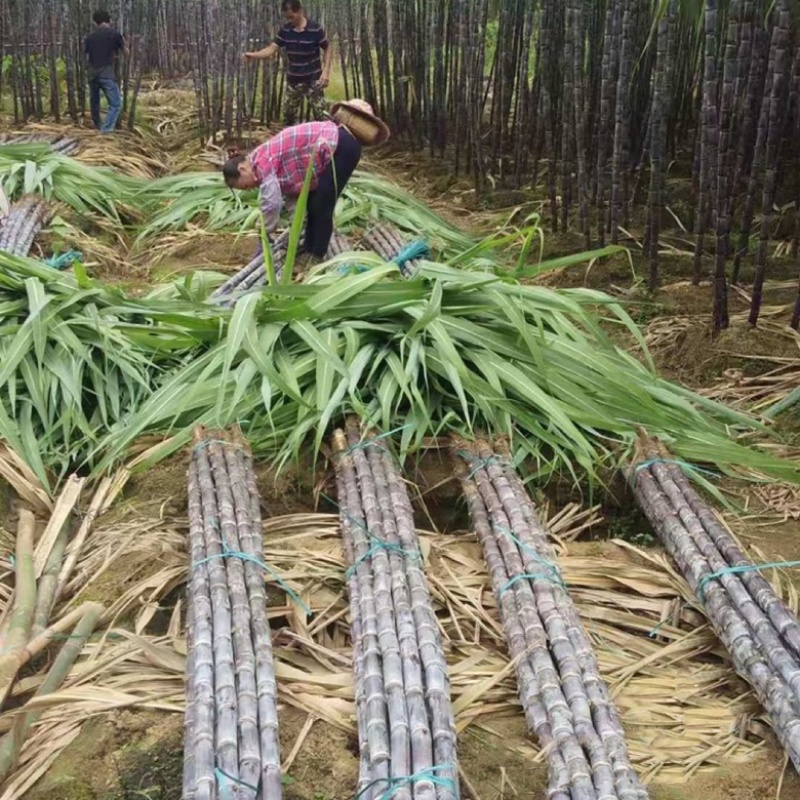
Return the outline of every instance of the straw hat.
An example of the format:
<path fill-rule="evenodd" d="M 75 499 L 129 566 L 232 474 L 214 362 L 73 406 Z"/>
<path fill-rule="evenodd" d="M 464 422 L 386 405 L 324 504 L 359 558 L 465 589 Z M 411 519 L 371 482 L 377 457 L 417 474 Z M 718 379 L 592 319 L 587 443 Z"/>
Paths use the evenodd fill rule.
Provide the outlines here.
<path fill-rule="evenodd" d="M 331 111 L 331 115 L 336 122 L 345 127 L 365 146 L 375 146 L 385 143 L 390 137 L 390 130 L 386 124 L 375 115 L 373 109 L 369 103 L 359 98 L 333 104 Z"/>

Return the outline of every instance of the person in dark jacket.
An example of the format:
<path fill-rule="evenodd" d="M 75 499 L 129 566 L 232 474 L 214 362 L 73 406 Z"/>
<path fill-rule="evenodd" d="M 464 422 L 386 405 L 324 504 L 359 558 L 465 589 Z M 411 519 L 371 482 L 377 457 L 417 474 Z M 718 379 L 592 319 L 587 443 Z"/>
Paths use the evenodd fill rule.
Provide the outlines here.
<path fill-rule="evenodd" d="M 84 48 L 87 59 L 87 70 L 90 93 L 90 107 L 93 124 L 103 133 L 109 133 L 114 131 L 122 109 L 122 100 L 119 86 L 116 77 L 115 65 L 118 54 L 126 51 L 123 36 L 111 26 L 111 17 L 107 11 L 97 10 L 92 17 L 96 28 L 85 39 Z M 108 106 L 108 110 L 105 119 L 101 121 L 101 93 L 105 96 Z"/>
<path fill-rule="evenodd" d="M 280 28 L 273 42 L 264 49 L 243 54 L 246 61 L 272 58 L 281 50 L 285 51 L 287 61 L 286 74 L 287 80 L 284 107 L 284 126 L 295 125 L 303 99 L 307 100 L 312 116 L 318 121 L 328 119 L 327 108 L 324 91 L 329 84 L 333 52 L 323 26 L 306 17 L 302 4 L 297 0 L 284 0 L 282 7 L 285 23 Z"/>

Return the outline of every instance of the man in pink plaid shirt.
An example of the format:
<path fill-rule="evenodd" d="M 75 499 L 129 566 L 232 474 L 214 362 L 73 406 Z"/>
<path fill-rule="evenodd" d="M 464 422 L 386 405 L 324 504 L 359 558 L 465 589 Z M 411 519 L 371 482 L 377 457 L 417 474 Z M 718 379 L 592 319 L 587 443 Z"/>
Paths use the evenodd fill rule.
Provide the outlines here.
<path fill-rule="evenodd" d="M 267 233 L 273 233 L 277 227 L 284 201 L 293 206 L 302 191 L 307 169 L 313 158 L 313 169 L 308 199 L 304 250 L 312 256 L 320 259 L 325 256 L 333 230 L 333 216 L 337 200 L 349 180 L 361 157 L 361 144 L 348 130 L 331 121 L 306 123 L 286 128 L 253 151 L 249 156 L 238 154 L 232 156 L 223 166 L 223 174 L 229 188 L 244 190 L 259 187 L 262 213 Z"/>

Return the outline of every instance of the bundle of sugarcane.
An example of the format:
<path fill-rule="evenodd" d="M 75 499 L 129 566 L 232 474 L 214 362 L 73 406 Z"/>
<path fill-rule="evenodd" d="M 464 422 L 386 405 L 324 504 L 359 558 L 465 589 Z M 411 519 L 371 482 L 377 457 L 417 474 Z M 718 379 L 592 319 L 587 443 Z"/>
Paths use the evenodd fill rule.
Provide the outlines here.
<path fill-rule="evenodd" d="M 0 220 L 0 251 L 4 251 L 17 256 L 27 256 L 36 237 L 49 219 L 49 211 L 47 203 L 43 200 L 34 196 L 27 196 L 12 206 L 7 215 Z"/>
<path fill-rule="evenodd" d="M 190 576 L 187 593 L 187 700 L 185 722 L 184 800 L 198 800 L 229 796 L 242 800 L 281 799 L 281 779 L 275 675 L 265 589 L 260 505 L 251 455 L 241 441 L 209 435 L 197 428 L 188 482 Z"/>
<path fill-rule="evenodd" d="M 240 294 L 254 287 L 263 278 L 266 282 L 266 270 L 263 255 L 260 251 L 255 258 L 225 282 L 212 294 L 212 298 L 217 298 L 229 296 L 233 294 Z M 289 235 L 288 231 L 279 236 L 272 246 L 272 254 L 273 262 L 277 277 L 281 274 L 284 260 L 287 252 Z"/>
<path fill-rule="evenodd" d="M 555 553 L 522 483 L 508 462 L 508 452 L 499 444 L 500 455 L 486 441 L 472 442 L 453 441 L 458 471 L 471 514 L 473 527 L 480 541 L 497 600 L 509 650 L 516 667 L 519 693 L 530 731 L 537 736 L 548 758 L 550 800 L 642 800 L 648 796 L 630 764 L 625 737 L 619 716 L 600 674 L 592 647 L 555 562 Z"/>
<path fill-rule="evenodd" d="M 357 796 L 362 800 L 391 797 L 401 800 L 455 800 L 459 796 L 455 730 L 446 661 L 426 579 L 410 500 L 394 460 L 381 437 L 362 437 L 357 420 L 348 419 L 345 430 L 336 430 L 333 437 L 342 537 L 349 568 L 347 573 L 361 764 Z"/>
<path fill-rule="evenodd" d="M 79 141 L 73 138 L 61 135 L 53 136 L 46 134 L 7 134 L 0 137 L 0 145 L 20 144 L 33 143 L 49 144 L 54 151 L 66 156 L 71 156 L 76 154 L 80 148 Z"/>
<path fill-rule="evenodd" d="M 429 248 L 423 241 L 405 242 L 399 232 L 392 225 L 382 223 L 376 226 L 366 233 L 363 240 L 365 245 L 387 261 L 396 261 L 403 274 L 407 277 L 413 276 L 421 264 L 419 259 L 429 255 Z"/>
<path fill-rule="evenodd" d="M 227 304 L 235 303 L 235 298 L 248 291 L 257 289 L 266 284 L 267 276 L 263 256 L 260 252 L 251 262 L 224 283 L 212 294 L 212 298 Z M 289 232 L 287 231 L 278 237 L 272 248 L 272 255 L 276 278 L 281 277 L 288 250 Z M 331 258 L 353 249 L 349 240 L 340 234 L 334 233 L 331 239 L 326 258 Z M 302 236 L 297 247 L 302 248 L 303 240 Z"/>
<path fill-rule="evenodd" d="M 736 670 L 753 688 L 769 716 L 772 727 L 796 768 L 800 772 L 800 622 L 761 574 L 769 565 L 755 565 L 743 552 L 727 528 L 693 489 L 682 468 L 686 465 L 675 459 L 657 442 L 642 440 L 639 458 L 631 473 L 637 499 L 661 540 L 696 595 L 716 633 L 730 654 Z"/>

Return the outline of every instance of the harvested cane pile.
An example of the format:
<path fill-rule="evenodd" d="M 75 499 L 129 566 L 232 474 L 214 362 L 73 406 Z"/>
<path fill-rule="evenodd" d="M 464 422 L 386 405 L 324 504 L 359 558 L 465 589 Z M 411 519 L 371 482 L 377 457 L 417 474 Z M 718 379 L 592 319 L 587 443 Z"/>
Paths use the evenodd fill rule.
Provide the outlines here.
<path fill-rule="evenodd" d="M 21 133 L 19 134 L 9 134 L 0 136 L 0 146 L 4 145 L 19 144 L 49 144 L 53 151 L 65 156 L 74 156 L 80 151 L 80 143 L 74 138 L 57 134 L 50 135 L 39 133 Z"/>
<path fill-rule="evenodd" d="M 499 608 L 510 654 L 515 663 L 520 697 L 530 731 L 536 735 L 547 754 L 549 773 L 549 797 L 553 800 L 638 800 L 648 797 L 630 763 L 622 722 L 601 676 L 593 649 L 555 561 L 554 551 L 519 478 L 504 459 L 487 443 L 454 442 L 462 484 L 476 533 L 481 543 Z"/>
<path fill-rule="evenodd" d="M 459 797 L 455 727 L 446 660 L 426 578 L 410 500 L 391 454 L 380 440 L 361 437 L 357 421 L 349 419 L 345 431 L 335 431 L 333 443 L 343 545 L 348 566 L 347 581 L 350 606 L 360 757 L 358 797 L 367 800 L 389 796 L 402 800 L 455 800 Z"/>
<path fill-rule="evenodd" d="M 769 716 L 774 731 L 796 768 L 800 768 L 800 622 L 760 573 L 770 565 L 756 565 L 747 558 L 727 529 L 693 489 L 677 461 L 658 443 L 647 442 L 642 445 L 644 460 L 631 471 L 638 502 L 697 597 L 716 633 L 730 654 L 737 672 L 752 686 Z"/>
<path fill-rule="evenodd" d="M 544 522 L 558 549 L 559 565 L 598 653 L 601 670 L 619 705 L 630 739 L 631 757 L 644 778 L 680 784 L 688 777 L 747 762 L 763 753 L 766 727 L 759 721 L 759 704 L 727 666 L 722 647 L 701 616 L 685 605 L 692 593 L 661 553 L 616 545 L 572 542 L 591 517 L 570 507 Z M 80 554 L 64 603 L 88 597 L 109 601 L 101 631 L 87 643 L 63 690 L 47 698 L 41 719 L 24 746 L 20 764 L 0 787 L 2 800 L 21 800 L 87 722 L 109 712 L 116 720 L 122 708 L 168 712 L 183 716 L 185 699 L 184 603 L 175 596 L 188 579 L 188 520 L 164 515 L 172 490 L 168 474 L 183 488 L 182 468 L 158 474 L 156 491 L 101 518 Z M 264 520 L 265 560 L 312 606 L 313 621 L 296 612 L 291 597 L 274 584 L 269 592 L 279 702 L 290 717 L 315 720 L 310 737 L 305 726 L 294 736 L 282 725 L 284 775 L 308 775 L 309 787 L 321 770 L 313 741 L 336 741 L 336 788 L 328 796 L 353 798 L 359 764 L 347 744 L 356 733 L 350 636 L 340 518 L 331 514 L 304 513 Z M 494 797 L 504 769 L 522 790 L 532 778 L 541 786 L 539 765 L 547 758 L 523 733 L 517 690 L 480 547 L 471 532 L 450 535 L 418 532 L 447 654 L 456 722 L 462 749 L 481 740 L 482 764 L 461 757 L 463 772 L 484 800 Z M 689 632 L 665 623 L 656 639 L 646 635 L 676 604 Z M 14 689 L 15 705 L 36 690 L 44 673 L 28 674 Z M 6 561 L 0 558 L 0 601 L 5 609 L 11 575 Z M 12 707 L 0 715 L 0 733 L 11 729 L 20 711 Z M 91 773 L 96 796 L 107 797 L 106 776 Z M 178 733 L 170 741 L 183 752 Z M 170 615 L 166 632 L 159 618 Z M 262 475 L 264 490 L 272 483 Z"/>
<path fill-rule="evenodd" d="M 211 296 L 212 299 L 224 305 L 233 305 L 238 297 L 248 292 L 262 287 L 267 283 L 268 277 L 263 255 L 259 253 L 254 259 L 215 290 Z M 272 247 L 273 266 L 276 278 L 281 278 L 288 251 L 290 233 L 288 230 L 279 236 Z M 326 257 L 331 258 L 340 255 L 353 249 L 349 240 L 339 234 L 334 233 L 331 239 Z M 297 247 L 302 247 L 303 240 L 302 236 Z"/>
<path fill-rule="evenodd" d="M 208 437 L 198 428 L 189 474 L 189 542 L 190 570 L 188 588 L 184 787 L 183 800 L 202 800 L 228 794 L 240 800 L 281 797 L 280 745 L 278 737 L 277 690 L 264 582 L 263 545 L 260 506 L 251 457 L 241 443 Z"/>
<path fill-rule="evenodd" d="M 388 224 L 378 224 L 364 236 L 364 245 L 375 252 L 387 261 L 395 261 L 405 277 L 409 278 L 413 276 L 421 265 L 420 258 L 430 254 L 426 245 L 421 242 L 406 243 L 399 232 L 392 226 Z"/>
<path fill-rule="evenodd" d="M 13 205 L 5 217 L 0 217 L 0 251 L 4 251 L 16 256 L 27 256 L 36 237 L 49 220 L 50 214 L 47 203 L 36 196 L 28 196 Z"/>

